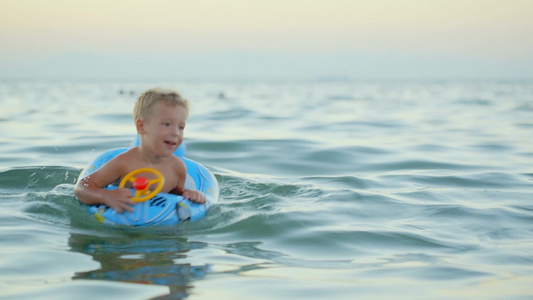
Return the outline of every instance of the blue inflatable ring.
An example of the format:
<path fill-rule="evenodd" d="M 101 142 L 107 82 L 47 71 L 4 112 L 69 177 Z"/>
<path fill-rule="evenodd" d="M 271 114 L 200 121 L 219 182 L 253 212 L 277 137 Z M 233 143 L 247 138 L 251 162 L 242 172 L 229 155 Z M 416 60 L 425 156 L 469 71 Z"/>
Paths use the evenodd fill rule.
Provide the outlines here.
<path fill-rule="evenodd" d="M 133 213 L 126 211 L 119 213 L 105 205 L 98 205 L 90 206 L 82 204 L 86 211 L 98 221 L 105 224 L 137 226 L 170 225 L 178 224 L 187 221 L 193 221 L 204 217 L 209 208 L 218 202 L 219 194 L 219 186 L 215 177 L 206 167 L 195 161 L 183 157 L 184 150 L 180 147 L 174 154 L 180 157 L 185 163 L 187 170 L 187 178 L 185 184 L 185 189 L 191 189 L 200 191 L 204 193 L 206 197 L 206 204 L 201 204 L 195 203 L 180 196 L 172 194 L 160 193 L 151 199 L 135 204 Z M 125 152 L 129 148 L 115 148 L 107 151 L 99 156 L 86 167 L 81 173 L 78 180 L 90 174 L 119 154 Z M 107 189 L 113 189 L 118 188 L 115 186 L 108 186 Z"/>

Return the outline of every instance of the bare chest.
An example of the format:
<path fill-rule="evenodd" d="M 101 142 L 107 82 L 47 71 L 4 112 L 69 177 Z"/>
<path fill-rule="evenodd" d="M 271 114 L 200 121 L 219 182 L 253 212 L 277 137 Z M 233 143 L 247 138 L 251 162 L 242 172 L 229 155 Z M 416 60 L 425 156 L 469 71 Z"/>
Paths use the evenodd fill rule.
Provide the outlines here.
<path fill-rule="evenodd" d="M 168 193 L 176 188 L 177 184 L 180 179 L 178 175 L 177 169 L 171 165 L 158 165 L 150 167 L 157 170 L 163 175 L 164 183 L 161 192 Z M 142 172 L 135 176 L 138 177 L 144 177 L 149 180 L 154 180 L 154 184 L 149 188 L 154 189 L 158 183 L 158 176 L 153 173 L 149 172 Z M 146 165 L 136 164 L 131 164 L 128 168 L 128 173 L 135 170 L 142 168 L 146 168 Z M 130 183 L 127 187 L 132 187 Z"/>

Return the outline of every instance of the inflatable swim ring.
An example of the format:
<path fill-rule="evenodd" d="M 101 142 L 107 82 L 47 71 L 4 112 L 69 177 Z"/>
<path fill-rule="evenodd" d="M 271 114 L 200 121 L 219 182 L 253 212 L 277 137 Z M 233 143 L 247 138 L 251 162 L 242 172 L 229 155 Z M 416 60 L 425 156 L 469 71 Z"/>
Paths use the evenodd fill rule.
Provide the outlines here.
<path fill-rule="evenodd" d="M 206 197 L 206 204 L 201 204 L 195 203 L 177 195 L 164 193 L 159 193 L 145 201 L 136 203 L 133 212 L 125 211 L 119 214 L 115 210 L 104 205 L 97 205 L 89 206 L 80 202 L 89 214 L 93 216 L 98 221 L 105 224 L 139 226 L 168 225 L 178 224 L 187 221 L 192 221 L 197 220 L 205 216 L 210 207 L 217 203 L 219 195 L 219 188 L 217 180 L 214 176 L 206 167 L 195 161 L 183 157 L 184 151 L 180 146 L 174 153 L 184 161 L 187 169 L 187 176 L 185 184 L 186 189 L 198 190 L 204 193 Z M 80 173 L 79 180 L 90 174 L 119 154 L 125 152 L 129 148 L 115 148 L 107 151 L 96 158 Z M 108 186 L 107 189 L 114 189 L 119 188 L 116 186 Z"/>

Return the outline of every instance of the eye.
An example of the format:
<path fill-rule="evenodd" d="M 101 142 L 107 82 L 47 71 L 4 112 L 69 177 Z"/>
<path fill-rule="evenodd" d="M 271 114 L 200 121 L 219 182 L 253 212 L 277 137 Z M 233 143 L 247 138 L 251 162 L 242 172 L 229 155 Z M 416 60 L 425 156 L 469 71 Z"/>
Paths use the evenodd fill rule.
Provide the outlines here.
<path fill-rule="evenodd" d="M 170 123 L 168 122 L 164 122 L 161 124 L 167 127 L 170 126 Z"/>

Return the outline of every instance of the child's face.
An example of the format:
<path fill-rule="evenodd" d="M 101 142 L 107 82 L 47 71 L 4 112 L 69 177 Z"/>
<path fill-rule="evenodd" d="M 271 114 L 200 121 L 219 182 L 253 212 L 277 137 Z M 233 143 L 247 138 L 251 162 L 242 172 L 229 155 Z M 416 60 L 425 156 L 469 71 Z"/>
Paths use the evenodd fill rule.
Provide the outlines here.
<path fill-rule="evenodd" d="M 139 133 L 144 135 L 144 139 L 141 139 L 142 142 L 147 143 L 148 148 L 152 150 L 156 154 L 162 156 L 172 155 L 175 150 L 179 147 L 183 140 L 185 127 L 187 118 L 187 110 L 181 105 L 172 106 L 162 102 L 160 102 L 155 104 L 149 117 L 143 124 L 139 130 Z"/>

